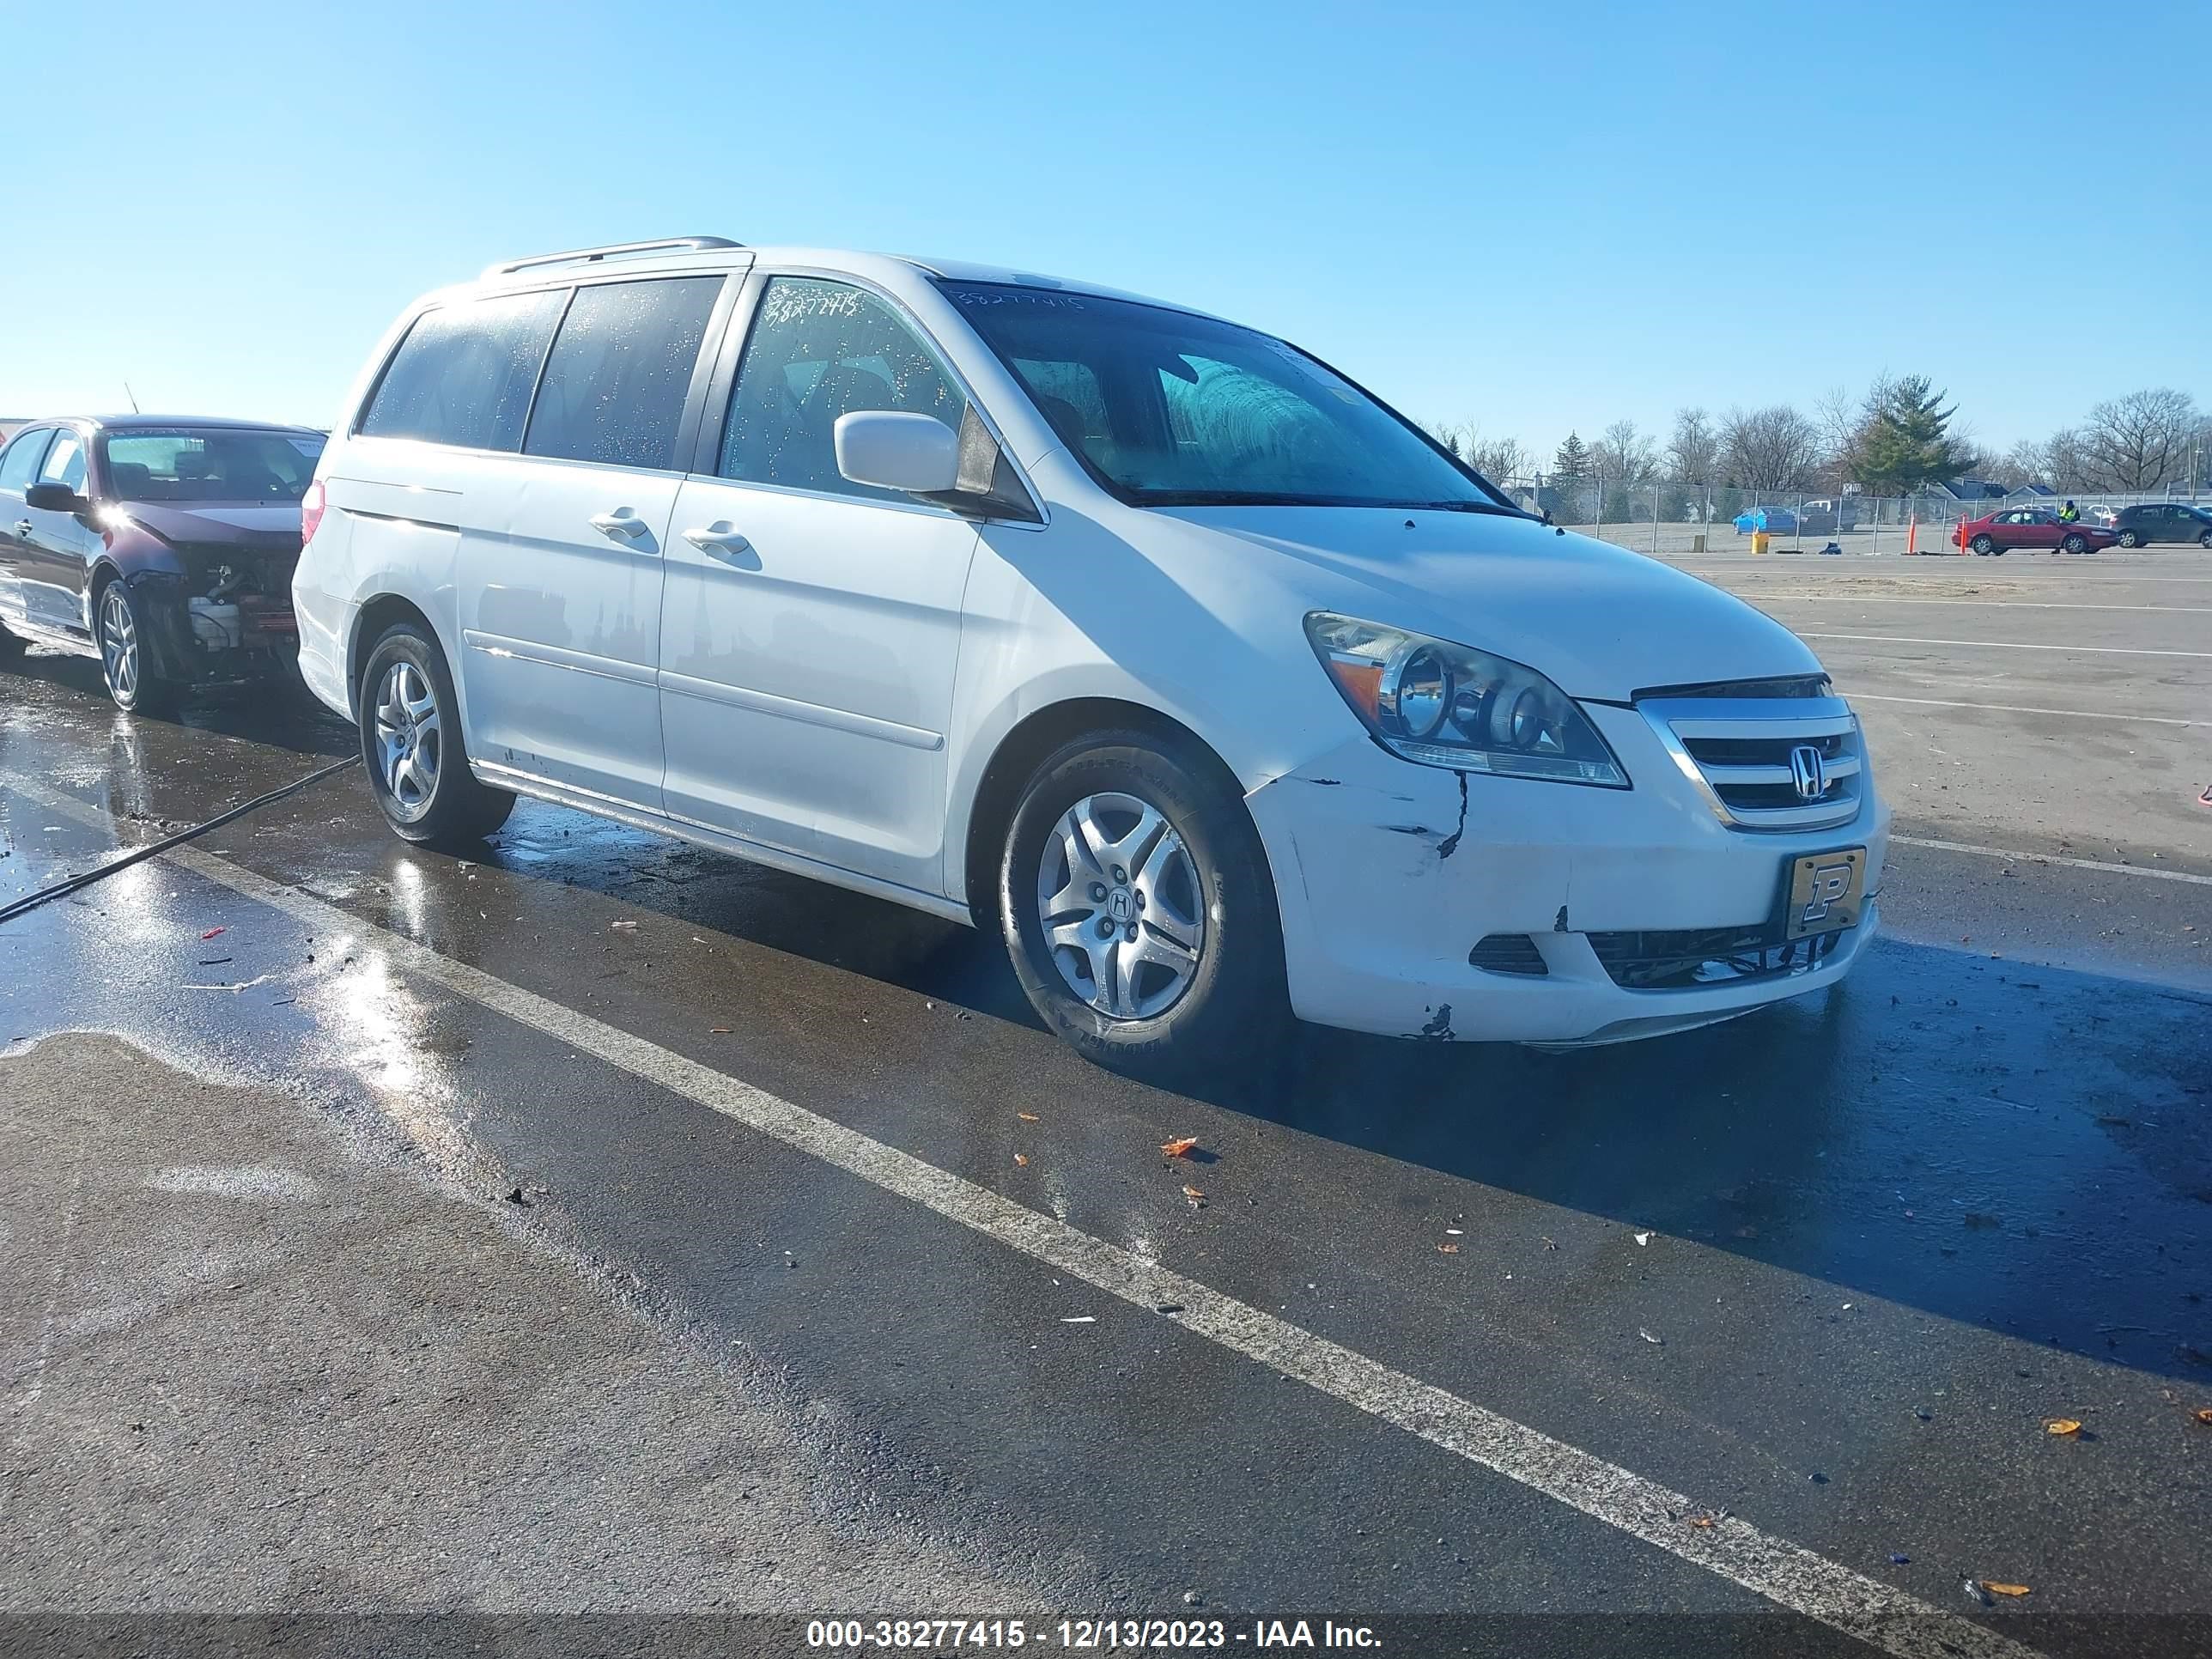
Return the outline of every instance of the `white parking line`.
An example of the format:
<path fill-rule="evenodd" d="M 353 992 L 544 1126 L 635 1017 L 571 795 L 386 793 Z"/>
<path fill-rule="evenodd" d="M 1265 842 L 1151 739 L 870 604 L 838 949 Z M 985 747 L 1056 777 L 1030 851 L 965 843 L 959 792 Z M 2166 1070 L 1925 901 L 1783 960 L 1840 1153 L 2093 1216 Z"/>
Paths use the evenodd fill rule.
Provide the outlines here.
<path fill-rule="evenodd" d="M 1980 648 L 2020 649 L 2097 654 L 2123 654 L 2212 659 L 2212 652 L 2130 647 L 2096 647 L 1876 635 L 1793 629 L 1802 638 L 1838 640 Z"/>
<path fill-rule="evenodd" d="M 2149 611 L 2163 614 L 2212 614 L 2212 607 L 2112 605 L 2069 602 L 1909 597 L 1839 593 L 1783 595 L 1764 594 L 1756 596 L 1763 602 L 1783 603 L 1812 602 L 1879 605 L 1917 604 L 1966 606 L 1990 606 L 2014 609 L 2037 608 L 2076 611 Z"/>
<path fill-rule="evenodd" d="M 2040 1659 L 2034 1649 L 1729 1516 L 1709 1528 L 1689 1526 L 1686 1516 L 1711 1512 L 1686 1496 L 1340 1345 L 760 1089 L 441 954 L 195 847 L 178 847 L 164 859 L 325 932 L 348 932 L 383 949 L 392 965 L 874 1184 L 1130 1304 L 1149 1320 L 1163 1304 L 1180 1304 L 1174 1321 L 1205 1338 L 1811 1619 L 1905 1659 Z M 112 834 L 109 815 L 37 782 L 9 775 L 4 787 L 50 809 Z"/>
<path fill-rule="evenodd" d="M 2014 864 L 2041 863 L 2212 887 L 2212 876 L 2062 855 L 2038 854 L 1983 845 L 1893 834 L 1889 838 L 1892 843 L 1999 859 Z"/>
<path fill-rule="evenodd" d="M 1854 690 L 1847 693 L 1847 700 L 1854 703 L 1870 701 L 1959 708 L 1968 708 L 2051 715 L 2071 719 L 2089 718 L 2137 723 L 2152 723 L 2186 727 L 2203 726 L 2208 723 L 2176 718 L 2073 710 L 2061 710 L 2027 706 L 2000 705 L 1971 702 L 1907 697 L 1866 693 Z"/>

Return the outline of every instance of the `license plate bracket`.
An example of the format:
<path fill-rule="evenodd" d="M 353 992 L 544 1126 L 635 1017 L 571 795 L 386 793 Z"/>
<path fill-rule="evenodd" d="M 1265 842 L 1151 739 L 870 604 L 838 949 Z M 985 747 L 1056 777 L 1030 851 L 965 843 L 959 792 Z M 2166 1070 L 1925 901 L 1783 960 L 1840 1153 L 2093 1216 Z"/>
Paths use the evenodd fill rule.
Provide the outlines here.
<path fill-rule="evenodd" d="M 1856 927 L 1863 907 L 1867 849 L 1863 846 L 1794 857 L 1785 872 L 1784 939 L 1794 940 Z"/>

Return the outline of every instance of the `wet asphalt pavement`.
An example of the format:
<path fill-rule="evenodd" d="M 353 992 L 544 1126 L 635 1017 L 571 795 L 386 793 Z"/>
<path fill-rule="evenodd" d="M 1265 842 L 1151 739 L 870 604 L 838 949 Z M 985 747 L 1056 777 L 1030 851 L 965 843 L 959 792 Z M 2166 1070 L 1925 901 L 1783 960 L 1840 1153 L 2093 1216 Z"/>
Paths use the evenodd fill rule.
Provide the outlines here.
<path fill-rule="evenodd" d="M 1637 1651 L 1868 1651 L 1698 1565 L 1398 1426 L 1352 1382 L 1317 1386 L 702 1102 L 684 1060 L 1596 1457 L 1848 1569 L 2053 1653 L 2184 1651 L 2212 1602 L 2212 558 L 2119 561 L 1702 562 L 1813 640 L 1863 714 L 1898 821 L 1880 940 L 1843 988 L 1704 1032 L 1578 1055 L 1305 1035 L 1279 1065 L 1181 1097 L 1089 1069 L 1036 1025 L 993 939 L 858 896 L 527 801 L 477 861 L 419 853 L 387 835 L 353 771 L 0 927 L 0 1348 L 9 1358 L 0 1607 L 584 1608 L 1069 1616 L 1559 1614 L 1523 1650 L 1607 1651 L 1637 1613 Z M 147 722 L 113 711 L 91 665 L 35 655 L 6 682 L 0 730 L 0 902 L 348 754 L 343 726 L 262 699 Z M 387 934 L 514 988 L 492 1003 L 416 970 Z M 325 1478 L 271 1507 L 282 1448 L 305 1436 Z M 659 1073 L 610 1062 L 606 1028 L 672 1058 Z M 416 1364 L 377 1346 L 404 1309 L 422 1329 Z M 1986 1609 L 1961 1594 L 1965 1577 L 2032 1588 Z M 457 1425 L 392 1447 L 389 1413 Z M 323 1401 L 309 1423 L 267 1407 L 285 1389 Z M 415 1540 L 381 1571 L 373 1520 Z M 538 1483 L 538 1509 L 501 1508 L 518 1479 Z M 149 1526 L 149 1504 L 199 1521 Z"/>

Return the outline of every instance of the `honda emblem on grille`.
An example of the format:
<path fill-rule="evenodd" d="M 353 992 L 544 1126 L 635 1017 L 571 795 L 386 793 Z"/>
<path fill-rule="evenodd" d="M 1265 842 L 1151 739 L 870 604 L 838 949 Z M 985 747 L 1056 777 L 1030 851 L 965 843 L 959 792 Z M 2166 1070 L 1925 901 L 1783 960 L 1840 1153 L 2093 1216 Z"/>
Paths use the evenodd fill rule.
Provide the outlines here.
<path fill-rule="evenodd" d="M 1826 793 L 1826 784 L 1824 760 L 1820 748 L 1812 744 L 1799 744 L 1790 750 L 1790 766 L 1797 796 L 1804 801 L 1819 801 Z"/>

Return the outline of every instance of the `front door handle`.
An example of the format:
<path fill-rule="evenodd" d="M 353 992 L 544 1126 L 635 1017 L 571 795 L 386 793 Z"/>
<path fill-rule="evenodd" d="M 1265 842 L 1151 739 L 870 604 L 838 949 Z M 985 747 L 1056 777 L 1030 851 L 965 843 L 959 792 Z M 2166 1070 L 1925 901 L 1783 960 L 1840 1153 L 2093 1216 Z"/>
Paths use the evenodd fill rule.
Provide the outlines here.
<path fill-rule="evenodd" d="M 592 526 L 615 540 L 633 544 L 649 536 L 649 526 L 629 507 L 622 507 L 609 513 L 592 515 L 589 520 Z"/>
<path fill-rule="evenodd" d="M 684 539 L 702 551 L 726 557 L 744 558 L 753 555 L 754 550 L 747 538 L 726 520 L 718 520 L 709 526 L 688 528 L 682 532 Z"/>

